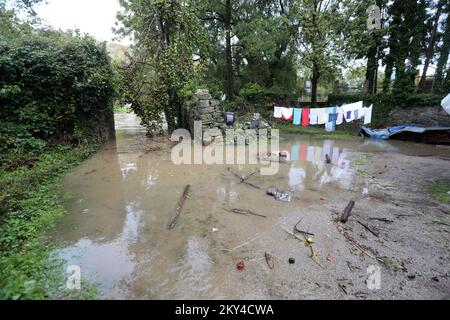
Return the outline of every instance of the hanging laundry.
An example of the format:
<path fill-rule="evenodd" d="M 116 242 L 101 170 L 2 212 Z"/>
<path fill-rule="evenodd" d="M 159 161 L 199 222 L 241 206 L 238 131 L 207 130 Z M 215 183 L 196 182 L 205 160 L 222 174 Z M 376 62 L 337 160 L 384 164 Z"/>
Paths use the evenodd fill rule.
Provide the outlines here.
<path fill-rule="evenodd" d="M 344 113 L 344 117 L 347 122 L 351 122 L 356 119 L 355 118 L 355 111 L 361 109 L 363 106 L 363 101 L 361 101 L 356 103 L 344 105 L 340 108 L 342 109 Z M 358 115 L 358 111 L 356 114 L 357 115 Z"/>
<path fill-rule="evenodd" d="M 369 108 L 365 108 L 364 111 L 364 115 L 365 121 L 364 119 L 364 124 L 370 124 L 371 122 L 373 109 L 373 105 L 372 104 Z"/>
<path fill-rule="evenodd" d="M 337 111 L 338 113 L 338 108 L 339 107 L 335 106 L 333 108 L 333 131 L 337 130 L 336 129 L 336 126 L 338 114 Z"/>
<path fill-rule="evenodd" d="M 284 120 L 291 121 L 293 120 L 293 115 L 294 109 L 292 108 L 281 108 L 282 117 L 280 117 Z"/>
<path fill-rule="evenodd" d="M 294 108 L 293 115 L 293 124 L 296 125 L 300 125 L 301 123 L 302 113 L 302 109 L 296 108 Z"/>
<path fill-rule="evenodd" d="M 312 125 L 317 125 L 318 115 L 318 109 L 316 108 L 314 108 L 310 110 L 310 119 L 309 124 Z"/>
<path fill-rule="evenodd" d="M 327 107 L 325 112 L 327 116 L 327 121 L 325 125 L 325 130 L 328 132 L 335 131 L 335 123 L 336 122 L 332 121 L 334 113 L 334 107 L 329 107 L 328 109 Z"/>
<path fill-rule="evenodd" d="M 301 123 L 303 127 L 308 127 L 309 125 L 309 120 L 310 108 L 303 108 L 302 111 L 302 121 Z"/>
<path fill-rule="evenodd" d="M 319 108 L 318 111 L 318 119 L 317 123 L 318 125 L 322 125 L 326 123 L 328 119 L 327 120 L 327 116 L 325 108 Z"/>
<path fill-rule="evenodd" d="M 274 118 L 278 118 L 278 119 L 282 118 L 282 108 L 280 107 L 276 107 L 278 106 L 274 107 Z"/>
<path fill-rule="evenodd" d="M 337 111 L 338 117 L 337 115 L 336 125 L 341 125 L 343 123 L 344 119 L 344 114 L 343 110 L 339 107 L 338 106 Z"/>
<path fill-rule="evenodd" d="M 361 120 L 365 115 L 365 108 L 363 107 L 359 109 L 358 110 L 358 115 L 357 120 Z"/>

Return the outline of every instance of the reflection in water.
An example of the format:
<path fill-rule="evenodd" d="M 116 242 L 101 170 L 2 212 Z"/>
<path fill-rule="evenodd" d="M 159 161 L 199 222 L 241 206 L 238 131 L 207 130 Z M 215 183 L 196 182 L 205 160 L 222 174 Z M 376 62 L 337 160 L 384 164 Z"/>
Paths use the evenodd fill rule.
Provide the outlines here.
<path fill-rule="evenodd" d="M 71 264 L 81 265 L 83 276 L 100 286 L 100 298 L 114 298 L 189 299 L 236 298 L 240 296 L 236 289 L 239 285 L 239 278 L 230 281 L 227 271 L 230 264 L 235 264 L 222 250 L 224 246 L 233 247 L 258 233 L 264 233 L 266 225 L 275 225 L 279 219 L 298 208 L 277 202 L 263 193 L 266 188 L 273 185 L 285 190 L 290 189 L 302 197 L 303 203 L 317 199 L 317 191 L 325 192 L 330 196 L 339 197 L 339 192 L 350 189 L 356 174 L 348 158 L 353 151 L 373 152 L 401 152 L 414 154 L 417 150 L 409 144 L 385 143 L 380 144 L 367 141 L 345 141 L 317 140 L 304 136 L 296 137 L 292 136 L 280 144 L 280 150 L 289 151 L 291 161 L 281 165 L 279 173 L 274 176 L 253 176 L 251 181 L 262 188 L 259 192 L 237 182 L 235 177 L 226 175 L 226 166 L 173 165 L 170 159 L 170 149 L 147 153 L 143 151 L 142 144 L 149 143 L 136 123 L 127 127 L 126 118 L 117 120 L 122 129 L 117 131 L 117 139 L 104 147 L 102 151 L 84 163 L 64 179 L 64 187 L 73 197 L 64 204 L 70 213 L 63 218 L 53 236 L 63 246 L 57 253 Z M 186 184 L 191 184 L 193 192 L 186 203 L 176 229 L 169 232 L 164 228 Z M 274 220 L 257 220 L 251 225 L 245 224 L 247 218 L 224 213 L 223 207 L 251 208 L 256 212 L 264 213 Z M 254 172 L 255 165 L 245 165 L 234 168 L 243 173 Z M 264 295 L 260 292 L 252 293 L 244 292 L 241 297 Z M 327 153 L 332 160 L 331 166 L 324 163 Z M 434 146 L 427 150 L 421 149 L 426 153 L 437 153 Z M 221 244 L 215 237 L 220 237 L 222 229 L 224 233 Z M 219 232 L 211 235 L 211 228 L 218 228 Z M 249 228 L 254 228 L 255 233 L 249 233 Z"/>

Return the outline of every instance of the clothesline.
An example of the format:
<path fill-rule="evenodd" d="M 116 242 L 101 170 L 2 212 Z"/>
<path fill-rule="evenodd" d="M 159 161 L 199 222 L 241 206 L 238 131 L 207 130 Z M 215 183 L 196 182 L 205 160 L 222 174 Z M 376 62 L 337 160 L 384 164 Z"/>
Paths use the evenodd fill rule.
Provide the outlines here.
<path fill-rule="evenodd" d="M 333 106 L 335 107 L 321 108 L 293 108 L 279 107 L 275 106 L 274 111 L 274 117 L 280 119 L 291 121 L 295 125 L 301 125 L 306 128 L 310 125 L 325 125 L 325 131 L 335 131 L 337 125 L 341 125 L 344 121 L 348 123 L 357 120 L 364 118 L 364 125 L 371 124 L 373 105 L 367 108 L 363 106 L 363 102 L 361 101 L 355 103 L 342 105 L 341 107 Z"/>

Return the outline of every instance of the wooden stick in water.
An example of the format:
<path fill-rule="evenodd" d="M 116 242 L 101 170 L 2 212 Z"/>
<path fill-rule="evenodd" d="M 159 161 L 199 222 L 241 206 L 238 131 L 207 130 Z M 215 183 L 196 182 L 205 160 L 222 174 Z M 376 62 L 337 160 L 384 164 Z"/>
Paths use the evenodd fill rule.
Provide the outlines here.
<path fill-rule="evenodd" d="M 180 215 L 185 202 L 191 189 L 191 186 L 189 185 L 188 184 L 185 188 L 183 193 L 179 201 L 178 202 L 173 215 L 169 221 L 167 225 L 167 230 L 169 230 L 173 229 L 176 225 L 178 219 Z"/>

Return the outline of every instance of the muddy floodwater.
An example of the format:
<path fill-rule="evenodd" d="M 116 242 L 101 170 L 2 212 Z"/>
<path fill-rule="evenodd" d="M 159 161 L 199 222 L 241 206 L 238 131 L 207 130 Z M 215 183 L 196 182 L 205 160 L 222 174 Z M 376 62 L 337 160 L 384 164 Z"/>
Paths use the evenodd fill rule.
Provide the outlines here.
<path fill-rule="evenodd" d="M 133 115 L 116 115 L 117 138 L 64 178 L 63 187 L 70 196 L 65 205 L 69 213 L 60 220 L 51 236 L 60 247 L 55 254 L 66 259 L 68 265 L 80 265 L 84 279 L 97 284 L 100 299 L 372 299 L 415 298 L 448 299 L 450 294 L 449 233 L 449 206 L 431 199 L 426 193 L 426 187 L 430 182 L 450 177 L 450 148 L 395 141 L 351 140 L 324 140 L 302 135 L 281 135 L 280 150 L 288 151 L 289 161 L 280 165 L 278 174 L 271 176 L 253 175 L 248 181 L 261 189 L 242 183 L 222 165 L 174 165 L 171 160 L 171 145 L 167 138 L 149 140 Z M 175 228 L 168 232 L 166 226 L 186 185 L 191 185 L 191 190 Z M 288 234 L 301 219 L 298 228 L 312 234 L 317 261 L 311 258 L 311 250 L 302 242 Z M 271 186 L 294 192 L 293 202 L 288 203 L 276 201 L 264 191 Z M 335 221 L 352 198 L 356 203 L 352 216 L 346 224 Z M 257 170 L 260 165 L 232 165 L 231 170 L 245 176 Z M 236 208 L 250 210 L 266 217 L 236 214 L 229 211 Z M 274 258 L 274 268 L 270 269 L 265 258 L 266 251 Z M 245 270 L 238 271 L 235 265 L 242 260 Z M 325 162 L 327 153 L 331 159 L 331 165 Z M 367 230 L 363 225 L 368 226 L 377 236 Z M 295 264 L 289 264 L 290 257 L 295 259 Z"/>

